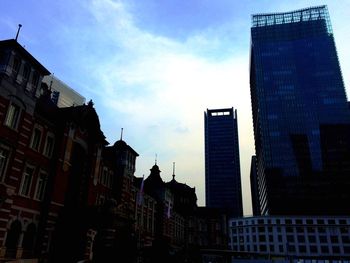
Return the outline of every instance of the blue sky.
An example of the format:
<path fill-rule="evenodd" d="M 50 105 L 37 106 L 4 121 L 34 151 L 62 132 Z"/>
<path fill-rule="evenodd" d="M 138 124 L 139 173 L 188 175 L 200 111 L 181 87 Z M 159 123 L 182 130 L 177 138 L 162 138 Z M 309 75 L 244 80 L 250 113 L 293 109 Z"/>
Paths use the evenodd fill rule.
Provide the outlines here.
<path fill-rule="evenodd" d="M 199 205 L 204 205 L 204 144 L 203 117 L 205 109 L 233 107 L 238 110 L 239 137 L 244 211 L 246 215 L 251 214 L 249 175 L 250 159 L 254 151 L 249 85 L 249 52 L 251 15 L 259 13 L 280 12 L 327 4 L 330 15 L 345 85 L 349 95 L 350 73 L 350 29 L 347 22 L 350 15 L 350 0 L 319 1 L 253 0 L 117 0 L 1 0 L 0 19 L 0 39 L 15 38 L 18 23 L 23 25 L 18 41 L 51 72 L 89 100 L 92 99 L 99 115 L 102 129 L 111 145 L 119 139 L 121 127 L 124 127 L 124 140 L 140 154 L 137 163 L 136 176 L 148 175 L 157 155 L 162 177 L 166 181 L 171 180 L 172 163 L 176 161 L 176 179 L 196 188 Z"/>

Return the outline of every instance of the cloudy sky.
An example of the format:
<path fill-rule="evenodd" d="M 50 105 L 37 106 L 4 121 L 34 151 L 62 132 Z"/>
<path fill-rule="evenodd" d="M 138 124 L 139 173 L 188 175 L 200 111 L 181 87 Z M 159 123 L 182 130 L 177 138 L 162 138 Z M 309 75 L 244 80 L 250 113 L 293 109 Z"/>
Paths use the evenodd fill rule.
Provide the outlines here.
<path fill-rule="evenodd" d="M 139 153 L 136 176 L 148 175 L 157 154 L 163 180 L 170 181 L 172 173 L 172 163 L 176 161 L 176 179 L 196 188 L 199 205 L 205 205 L 204 174 L 204 110 L 214 108 L 233 107 L 238 110 L 239 137 L 244 211 L 246 215 L 251 214 L 251 204 L 249 178 L 250 159 L 254 151 L 249 85 L 249 51 L 251 14 L 286 11 L 327 4 L 330 15 L 345 85 L 349 95 L 350 75 L 350 28 L 347 21 L 350 16 L 350 0 L 308 1 L 300 0 L 141 0 L 0 0 L 0 39 L 15 38 L 18 23 L 23 24 L 18 41 L 53 74 L 88 99 L 92 99 L 100 118 L 101 127 L 111 145 L 120 138 L 120 129 L 124 128 L 124 140 Z"/>

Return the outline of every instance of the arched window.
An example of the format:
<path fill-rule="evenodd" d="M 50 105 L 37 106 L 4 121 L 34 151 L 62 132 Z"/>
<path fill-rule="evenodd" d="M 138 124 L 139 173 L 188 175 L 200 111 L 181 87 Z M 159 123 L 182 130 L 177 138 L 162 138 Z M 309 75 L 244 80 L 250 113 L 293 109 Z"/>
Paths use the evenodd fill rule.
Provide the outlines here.
<path fill-rule="evenodd" d="M 6 243 L 5 242 L 6 250 L 6 257 L 10 257 L 11 258 L 15 257 L 18 244 L 22 228 L 20 221 L 16 220 L 17 221 L 12 222 L 10 229 L 7 234 Z"/>

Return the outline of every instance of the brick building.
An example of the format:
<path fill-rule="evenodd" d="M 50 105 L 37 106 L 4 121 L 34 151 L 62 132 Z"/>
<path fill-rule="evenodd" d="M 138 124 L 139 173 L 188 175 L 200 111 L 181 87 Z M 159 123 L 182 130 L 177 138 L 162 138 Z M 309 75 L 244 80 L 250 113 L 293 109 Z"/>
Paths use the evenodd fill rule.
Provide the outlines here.
<path fill-rule="evenodd" d="M 47 85 L 41 83 L 43 76 L 49 74 L 48 70 L 44 67 L 19 44 L 14 40 L 0 41 L 0 151 L 1 155 L 0 164 L 1 177 L 0 188 L 1 205 L 0 210 L 0 258 L 4 259 L 48 257 L 50 254 L 53 262 L 62 260 L 75 262 L 84 257 L 85 252 L 88 241 L 87 235 L 91 236 L 91 225 L 83 217 L 89 212 L 88 208 L 96 203 L 98 189 L 104 185 L 99 179 L 100 173 L 99 159 L 103 148 L 107 143 L 100 127 L 98 117 L 92 103 L 80 106 L 60 109 L 52 103 Z M 107 187 L 103 192 L 107 193 L 113 191 Z"/>
<path fill-rule="evenodd" d="M 109 146 L 100 127 L 99 119 L 92 102 L 74 107 L 58 107 L 53 103 L 50 88 L 41 79 L 51 73 L 15 40 L 0 41 L 0 260 L 29 259 L 39 259 L 45 262 L 76 262 L 80 260 L 92 260 L 96 262 L 124 258 L 124 262 L 134 262 L 138 250 L 146 261 L 148 252 L 160 248 L 169 255 L 182 251 L 189 242 L 189 219 L 193 219 L 193 212 L 196 208 L 196 200 L 195 189 L 177 182 L 174 175 L 172 182 L 164 183 L 160 177 L 160 170 L 156 164 L 152 167 L 150 176 L 144 180 L 134 176 L 138 153 L 121 139 Z M 142 202 L 137 198 L 142 191 Z"/>

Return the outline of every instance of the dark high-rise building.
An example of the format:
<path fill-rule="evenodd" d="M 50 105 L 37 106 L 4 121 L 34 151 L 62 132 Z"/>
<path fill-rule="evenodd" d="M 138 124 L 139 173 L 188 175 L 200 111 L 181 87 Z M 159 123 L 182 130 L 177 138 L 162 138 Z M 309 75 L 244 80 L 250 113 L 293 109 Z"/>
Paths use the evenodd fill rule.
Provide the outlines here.
<path fill-rule="evenodd" d="M 234 111 L 233 108 L 227 108 L 225 109 L 215 109 L 211 110 L 207 109 L 205 113 L 205 171 L 206 193 L 206 206 L 209 207 L 221 208 L 225 210 L 232 216 L 243 216 L 242 202 L 239 153 L 238 133 L 237 120 L 237 111 Z"/>
<path fill-rule="evenodd" d="M 258 186 L 257 169 L 257 159 L 255 155 L 251 158 L 250 177 L 251 189 L 252 209 L 253 215 L 256 216 L 260 215 L 259 196 Z"/>
<path fill-rule="evenodd" d="M 332 211 L 331 203 L 328 208 L 325 200 L 337 200 L 342 203 L 336 186 L 331 195 L 326 186 L 337 180 L 329 180 L 330 175 L 325 172 L 325 162 L 328 170 L 344 168 L 347 161 L 343 160 L 343 166 L 335 166 L 324 148 L 328 145 L 334 149 L 341 149 L 346 152 L 345 148 L 336 140 L 329 144 L 325 143 L 324 134 L 338 135 L 336 129 L 341 129 L 340 133 L 345 139 L 344 133 L 346 129 L 345 125 L 350 123 L 350 118 L 345 91 L 328 12 L 326 6 L 321 6 L 283 13 L 261 14 L 252 16 L 250 73 L 251 96 L 257 164 L 257 170 L 259 198 L 259 205 L 262 214 L 285 214 L 328 213 L 350 213 L 341 209 Z"/>

